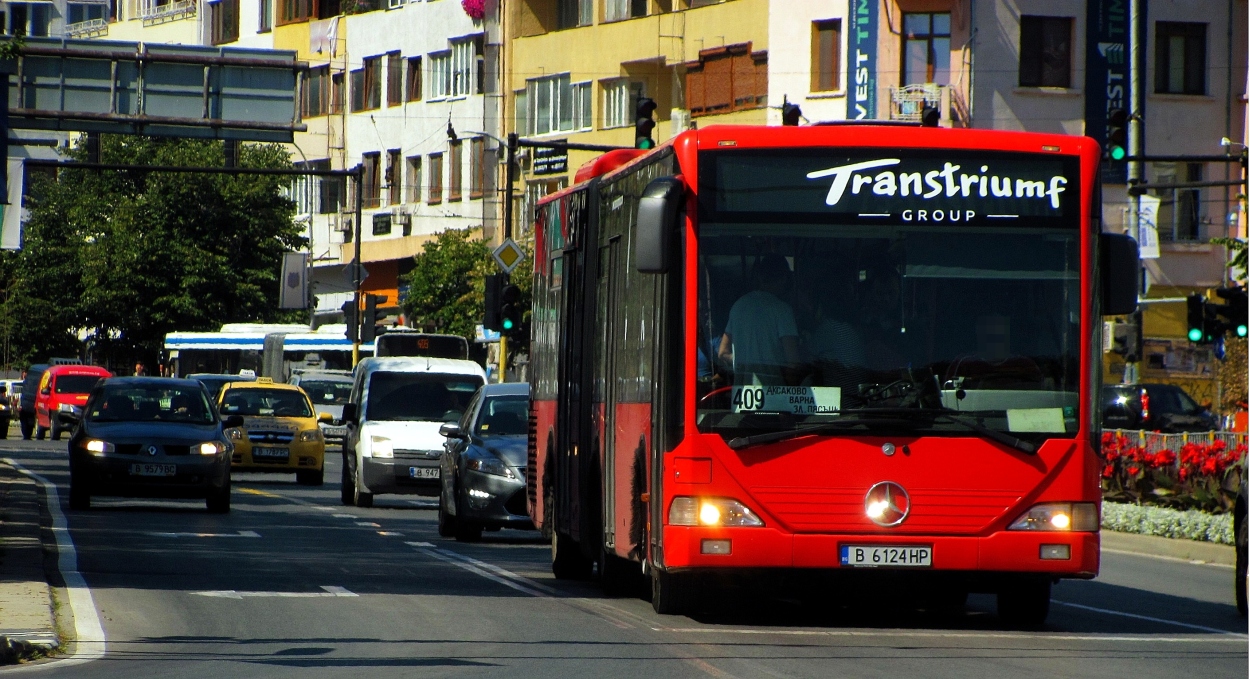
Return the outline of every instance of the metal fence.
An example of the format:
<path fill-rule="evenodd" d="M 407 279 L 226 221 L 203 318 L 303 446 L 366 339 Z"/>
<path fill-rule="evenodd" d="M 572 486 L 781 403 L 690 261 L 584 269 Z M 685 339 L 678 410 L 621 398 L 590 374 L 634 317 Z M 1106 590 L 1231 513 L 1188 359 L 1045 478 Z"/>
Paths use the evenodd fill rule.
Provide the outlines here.
<path fill-rule="evenodd" d="M 1167 450 L 1177 453 L 1188 443 L 1211 444 L 1217 441 L 1222 441 L 1228 449 L 1248 445 L 1248 434 L 1239 432 L 1217 431 L 1167 434 L 1163 433 L 1135 430 L 1110 429 L 1103 432 L 1122 436 L 1151 453 Z"/>

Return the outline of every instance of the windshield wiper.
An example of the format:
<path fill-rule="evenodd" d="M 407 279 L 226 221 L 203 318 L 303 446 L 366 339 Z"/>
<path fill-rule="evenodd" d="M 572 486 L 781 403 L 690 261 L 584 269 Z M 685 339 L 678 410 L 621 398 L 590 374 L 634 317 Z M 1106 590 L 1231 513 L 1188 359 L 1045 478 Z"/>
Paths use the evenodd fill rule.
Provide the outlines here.
<path fill-rule="evenodd" d="M 844 412 L 843 418 L 848 414 L 914 415 L 919 414 L 942 419 L 965 427 L 991 440 L 1011 447 L 1027 454 L 1037 454 L 1037 445 L 1007 433 L 989 428 L 976 421 L 963 418 L 957 412 L 946 409 L 904 408 L 863 408 L 851 413 Z M 757 444 L 777 442 L 845 427 L 856 426 L 914 424 L 914 418 L 870 419 L 857 418 L 853 420 L 841 420 L 812 426 L 731 439 L 728 444 L 731 449 L 740 450 Z"/>

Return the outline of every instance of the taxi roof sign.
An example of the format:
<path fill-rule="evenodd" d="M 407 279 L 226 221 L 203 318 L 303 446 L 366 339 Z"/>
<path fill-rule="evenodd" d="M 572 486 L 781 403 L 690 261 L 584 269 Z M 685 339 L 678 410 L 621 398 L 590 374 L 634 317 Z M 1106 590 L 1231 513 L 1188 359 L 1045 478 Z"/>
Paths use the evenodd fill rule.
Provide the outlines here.
<path fill-rule="evenodd" d="M 505 238 L 503 243 L 497 248 L 492 253 L 494 260 L 503 272 L 509 274 L 524 260 L 525 254 L 522 248 L 510 238 Z"/>

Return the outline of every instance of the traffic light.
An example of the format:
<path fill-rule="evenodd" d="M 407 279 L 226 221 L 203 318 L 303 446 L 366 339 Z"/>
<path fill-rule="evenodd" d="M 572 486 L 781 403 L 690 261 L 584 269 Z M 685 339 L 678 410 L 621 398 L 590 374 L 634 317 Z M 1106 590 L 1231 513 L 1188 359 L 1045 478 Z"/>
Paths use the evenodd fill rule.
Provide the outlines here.
<path fill-rule="evenodd" d="M 502 331 L 501 320 L 501 293 L 506 281 L 506 274 L 490 274 L 485 277 L 484 292 L 484 307 L 483 326 L 485 330 Z"/>
<path fill-rule="evenodd" d="M 1205 343 L 1207 335 L 1206 328 L 1206 298 L 1198 293 L 1187 297 L 1187 336 L 1190 341 L 1196 343 Z"/>
<path fill-rule="evenodd" d="M 801 109 L 798 105 L 786 102 L 782 105 L 782 122 L 783 126 L 798 126 L 802 117 L 802 113 Z"/>
<path fill-rule="evenodd" d="M 387 314 L 377 310 L 378 305 L 386 302 L 387 296 L 365 294 L 364 311 L 361 317 L 360 338 L 361 343 L 373 342 L 377 335 L 377 327 L 385 318 Z"/>
<path fill-rule="evenodd" d="M 501 332 L 511 335 L 519 329 L 521 322 L 521 313 L 517 304 L 520 294 L 520 290 L 516 285 L 509 283 L 500 289 L 500 299 L 502 303 L 499 310 Z"/>
<path fill-rule="evenodd" d="M 1221 322 L 1221 330 L 1226 329 L 1230 331 L 1238 338 L 1247 338 L 1247 314 L 1248 306 L 1247 291 L 1245 287 L 1227 288 L 1217 288 L 1215 294 L 1227 303 L 1220 305 L 1208 305 Z"/>
<path fill-rule="evenodd" d="M 1128 116 L 1126 111 L 1121 108 L 1117 108 L 1109 110 L 1107 120 L 1108 124 L 1107 128 L 1106 153 L 1111 160 L 1123 160 L 1127 155 L 1127 130 Z"/>
<path fill-rule="evenodd" d="M 653 115 L 657 107 L 656 102 L 650 98 L 642 97 L 637 100 L 636 109 L 636 123 L 635 127 L 636 135 L 635 145 L 637 149 L 647 150 L 654 148 L 656 144 L 652 136 L 652 132 L 656 125 Z"/>
<path fill-rule="evenodd" d="M 343 303 L 341 309 L 344 315 L 344 321 L 346 325 L 345 335 L 348 341 L 355 342 L 359 341 L 359 315 L 355 299 Z"/>

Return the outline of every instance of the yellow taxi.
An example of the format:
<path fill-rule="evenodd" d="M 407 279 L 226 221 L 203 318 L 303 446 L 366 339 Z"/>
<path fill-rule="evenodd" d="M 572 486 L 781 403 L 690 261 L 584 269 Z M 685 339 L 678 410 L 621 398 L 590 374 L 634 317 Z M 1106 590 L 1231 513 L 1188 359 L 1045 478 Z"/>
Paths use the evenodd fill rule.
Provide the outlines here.
<path fill-rule="evenodd" d="M 241 415 L 245 426 L 226 430 L 234 446 L 231 471 L 295 473 L 297 482 L 303 485 L 322 485 L 324 473 L 325 440 L 318 421 L 330 421 L 329 413 L 318 415 L 305 392 L 297 386 L 272 382 L 272 378 L 259 378 L 253 382 L 233 382 L 225 384 L 219 396 L 218 408 L 221 416 Z"/>

